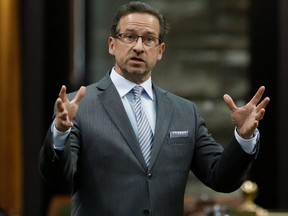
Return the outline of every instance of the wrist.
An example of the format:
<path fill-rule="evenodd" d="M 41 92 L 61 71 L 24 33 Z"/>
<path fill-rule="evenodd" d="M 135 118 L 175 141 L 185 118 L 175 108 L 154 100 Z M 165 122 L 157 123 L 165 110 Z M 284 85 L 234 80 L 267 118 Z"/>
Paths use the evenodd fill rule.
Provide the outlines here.
<path fill-rule="evenodd" d="M 251 134 L 244 134 L 240 133 L 238 129 L 236 127 L 236 131 L 238 135 L 242 138 L 247 140 L 252 139 L 255 135 L 255 131 Z"/>
<path fill-rule="evenodd" d="M 71 123 L 68 125 L 63 124 L 63 122 L 61 123 L 62 120 L 58 121 L 57 120 L 56 118 L 55 121 L 54 125 L 56 130 L 63 133 L 63 132 L 67 132 L 72 126 L 72 123 Z"/>
<path fill-rule="evenodd" d="M 252 135 L 248 134 L 250 135 L 244 134 L 244 135 L 240 133 L 236 127 L 235 128 L 235 134 L 239 135 L 237 136 L 243 139 L 244 140 L 250 140 L 255 138 L 259 132 L 260 131 L 256 128 L 254 132 L 253 131 Z"/>

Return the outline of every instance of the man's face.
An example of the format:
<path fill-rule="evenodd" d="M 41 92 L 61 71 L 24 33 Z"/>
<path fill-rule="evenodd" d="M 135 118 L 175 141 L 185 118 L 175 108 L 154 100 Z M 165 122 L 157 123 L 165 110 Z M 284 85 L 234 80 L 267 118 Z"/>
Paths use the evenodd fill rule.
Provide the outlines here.
<path fill-rule="evenodd" d="M 115 69 L 117 73 L 129 80 L 136 83 L 141 83 L 148 79 L 151 75 L 152 69 L 156 66 L 157 61 L 161 60 L 165 48 L 165 44 L 160 42 L 158 45 L 158 40 L 156 46 L 148 46 L 143 43 L 143 38 L 139 37 L 138 40 L 132 43 L 128 43 L 124 41 L 120 38 L 109 37 L 109 53 L 115 57 L 116 64 Z M 157 38 L 159 37 L 160 29 L 159 23 L 158 19 L 154 16 L 149 14 L 137 13 L 133 13 L 128 15 L 121 18 L 118 25 L 118 33 L 127 33 L 136 35 L 141 36 L 151 36 Z"/>

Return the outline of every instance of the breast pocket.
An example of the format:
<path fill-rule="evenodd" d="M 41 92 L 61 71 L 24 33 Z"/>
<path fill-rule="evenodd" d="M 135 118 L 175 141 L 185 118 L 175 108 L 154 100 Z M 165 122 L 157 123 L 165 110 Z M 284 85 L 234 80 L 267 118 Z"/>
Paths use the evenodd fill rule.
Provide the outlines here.
<path fill-rule="evenodd" d="M 168 142 L 167 140 L 168 145 L 186 145 L 192 142 L 191 138 L 189 137 L 178 137 L 176 138 L 168 138 Z"/>

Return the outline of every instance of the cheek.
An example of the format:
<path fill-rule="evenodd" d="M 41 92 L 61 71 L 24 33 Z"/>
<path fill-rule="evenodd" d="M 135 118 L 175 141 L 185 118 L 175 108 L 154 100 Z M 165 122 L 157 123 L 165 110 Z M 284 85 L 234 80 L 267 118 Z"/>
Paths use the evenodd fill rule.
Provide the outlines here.
<path fill-rule="evenodd" d="M 117 44 L 115 44 L 113 48 L 114 48 L 114 52 L 113 52 L 116 57 L 117 55 L 117 57 L 122 59 L 128 56 L 129 52 L 130 52 L 130 48 L 129 47 L 121 46 L 117 46 Z"/>
<path fill-rule="evenodd" d="M 126 50 L 123 50 L 115 49 L 114 54 L 115 61 L 119 64 L 123 65 L 124 64 L 126 63 L 128 58 L 129 58 L 129 56 Z"/>
<path fill-rule="evenodd" d="M 157 57 L 159 56 L 155 54 L 152 55 L 151 53 L 150 57 L 148 53 L 147 61 L 146 64 L 147 62 L 146 66 L 151 69 L 154 68 L 158 61 L 159 61 Z"/>
<path fill-rule="evenodd" d="M 162 56 L 162 55 L 157 52 L 152 53 L 148 54 L 148 58 L 151 60 L 149 61 L 155 63 L 160 60 L 161 60 Z"/>
<path fill-rule="evenodd" d="M 126 55 L 127 57 L 126 51 L 125 53 L 123 49 L 123 51 L 118 49 L 119 50 L 115 50 L 114 55 L 117 60 L 121 60 L 125 59 Z"/>

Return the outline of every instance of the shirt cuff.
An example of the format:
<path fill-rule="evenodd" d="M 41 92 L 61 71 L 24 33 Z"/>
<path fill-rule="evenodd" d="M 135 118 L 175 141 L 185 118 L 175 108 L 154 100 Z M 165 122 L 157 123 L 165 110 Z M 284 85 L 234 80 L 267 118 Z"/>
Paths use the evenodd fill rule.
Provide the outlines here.
<path fill-rule="evenodd" d="M 55 125 L 55 121 L 54 120 L 51 126 L 52 138 L 54 145 L 53 144 L 54 149 L 61 151 L 64 150 L 65 146 L 66 139 L 70 133 L 71 129 L 70 127 L 67 131 L 63 132 L 60 131 L 56 129 Z"/>
<path fill-rule="evenodd" d="M 256 145 L 260 137 L 260 134 L 258 129 L 256 129 L 254 133 L 252 138 L 250 139 L 245 139 L 240 136 L 235 128 L 234 132 L 235 136 L 236 139 L 242 148 L 246 153 L 251 154 L 255 153 L 256 149 Z"/>

